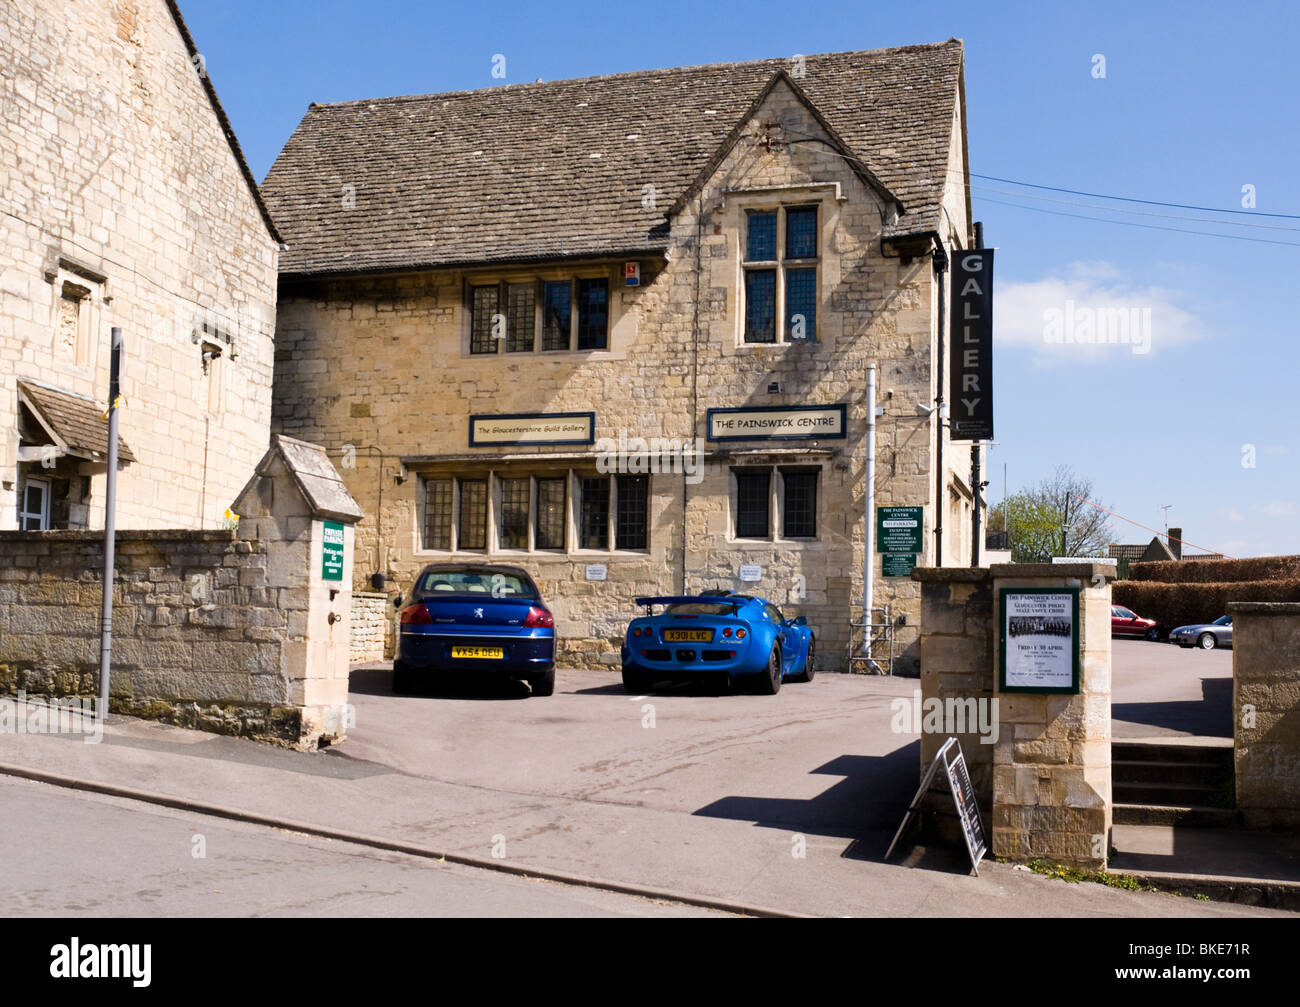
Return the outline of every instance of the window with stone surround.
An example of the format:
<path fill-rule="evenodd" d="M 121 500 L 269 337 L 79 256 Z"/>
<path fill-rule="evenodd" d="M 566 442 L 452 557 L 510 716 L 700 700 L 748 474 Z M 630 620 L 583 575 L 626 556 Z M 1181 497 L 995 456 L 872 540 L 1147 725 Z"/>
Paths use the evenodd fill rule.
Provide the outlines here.
<path fill-rule="evenodd" d="M 470 282 L 467 291 L 469 326 L 469 353 L 474 354 L 494 354 L 500 352 L 539 352 L 603 350 L 608 348 L 610 319 L 610 280 L 608 276 L 577 275 L 566 278 L 537 278 L 505 279 L 490 283 Z"/>
<path fill-rule="evenodd" d="M 103 296 L 102 284 L 89 277 L 65 268 L 59 268 L 53 279 L 55 296 L 53 321 L 56 352 L 62 361 L 83 367 L 92 363 L 98 308 Z"/>
<path fill-rule="evenodd" d="M 732 468 L 731 500 L 733 519 L 732 534 L 734 539 L 773 540 L 817 539 L 818 522 L 818 488 L 821 470 L 814 466 L 738 466 Z M 778 519 L 774 528 L 773 515 Z"/>
<path fill-rule="evenodd" d="M 745 210 L 742 257 L 743 277 L 743 341 L 748 344 L 803 342 L 816 340 L 817 335 L 818 280 L 820 259 L 818 236 L 819 208 L 816 204 L 798 204 L 765 209 Z"/>
<path fill-rule="evenodd" d="M 438 552 L 474 551 L 487 553 L 596 551 L 607 552 L 644 552 L 649 546 L 650 477 L 642 475 L 597 474 L 576 470 L 533 473 L 503 470 L 463 476 L 429 475 L 421 479 L 423 489 L 422 550 Z"/>

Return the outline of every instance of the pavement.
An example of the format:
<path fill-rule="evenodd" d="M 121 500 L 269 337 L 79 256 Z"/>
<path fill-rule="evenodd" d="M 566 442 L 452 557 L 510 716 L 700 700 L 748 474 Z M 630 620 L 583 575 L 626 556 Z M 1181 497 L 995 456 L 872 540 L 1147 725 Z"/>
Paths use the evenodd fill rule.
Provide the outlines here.
<path fill-rule="evenodd" d="M 1232 738 L 1232 652 L 1229 648 L 1204 651 L 1195 648 L 1185 649 L 1168 643 L 1116 638 L 1112 643 L 1112 738 L 1118 740 L 1147 739 L 1177 736 Z"/>
<path fill-rule="evenodd" d="M 422 696 L 392 696 L 386 667 L 362 667 L 351 675 L 357 723 L 342 746 L 317 753 L 294 752 L 128 718 L 111 717 L 101 744 L 86 744 L 76 735 L 0 735 L 0 770 L 67 784 L 115 789 L 116 796 L 161 801 L 191 815 L 209 812 L 377 850 L 461 861 L 491 870 L 595 883 L 611 889 L 725 911 L 830 916 L 1048 916 L 1221 917 L 1289 914 L 1256 907 L 1062 882 L 1004 864 L 985 862 L 972 878 L 961 850 L 910 848 L 886 864 L 882 856 L 917 783 L 920 741 L 891 731 L 892 700 L 913 697 L 917 680 L 822 674 L 811 684 L 787 684 L 776 698 L 682 689 L 630 698 L 609 672 L 561 672 L 555 697 L 530 698 L 526 686 L 456 684 Z M 398 901 L 391 913 L 424 914 L 418 903 Z"/>

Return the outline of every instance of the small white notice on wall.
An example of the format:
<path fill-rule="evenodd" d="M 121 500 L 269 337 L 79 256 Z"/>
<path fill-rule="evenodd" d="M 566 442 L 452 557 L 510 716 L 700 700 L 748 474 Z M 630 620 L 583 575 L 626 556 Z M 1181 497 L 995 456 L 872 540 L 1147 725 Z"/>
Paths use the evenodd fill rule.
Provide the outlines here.
<path fill-rule="evenodd" d="M 604 581 L 607 577 L 607 567 L 603 564 L 586 564 L 586 579 L 590 581 Z"/>
<path fill-rule="evenodd" d="M 743 582 L 757 582 L 761 580 L 762 576 L 762 567 L 756 564 L 752 565 L 741 565 L 739 569 L 739 579 Z"/>

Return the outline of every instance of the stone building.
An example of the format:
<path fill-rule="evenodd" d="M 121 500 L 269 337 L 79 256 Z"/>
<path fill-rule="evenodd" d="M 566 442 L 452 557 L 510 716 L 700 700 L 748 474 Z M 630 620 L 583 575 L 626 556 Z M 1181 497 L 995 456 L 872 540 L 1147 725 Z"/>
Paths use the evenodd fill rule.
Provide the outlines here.
<path fill-rule="evenodd" d="M 0 7 L 0 502 L 0 529 L 94 528 L 103 522 L 110 328 L 123 329 L 125 349 L 117 511 L 120 528 L 214 528 L 267 448 L 270 431 L 278 236 L 213 88 L 207 67 L 172 0 L 9 0 Z"/>
<path fill-rule="evenodd" d="M 423 563 L 450 558 L 521 564 L 540 581 L 572 663 L 613 664 L 636 596 L 726 588 L 761 594 L 816 627 L 822 666 L 844 666 L 854 605 L 861 605 L 864 538 L 865 378 L 868 364 L 878 364 L 877 504 L 925 507 L 924 565 L 969 563 L 971 504 L 968 445 L 947 445 L 940 479 L 937 438 L 948 438 L 936 412 L 939 285 L 935 257 L 971 245 L 962 43 L 932 45 L 652 71 L 470 91 L 310 106 L 262 186 L 289 249 L 281 256 L 273 423 L 278 431 L 325 445 L 367 517 L 357 527 L 356 587 L 406 588 Z M 919 589 L 906 575 L 885 577 L 876 559 L 877 602 L 890 604 L 905 672 L 915 669 Z M 943 557 L 935 557 L 935 508 L 944 515 Z"/>

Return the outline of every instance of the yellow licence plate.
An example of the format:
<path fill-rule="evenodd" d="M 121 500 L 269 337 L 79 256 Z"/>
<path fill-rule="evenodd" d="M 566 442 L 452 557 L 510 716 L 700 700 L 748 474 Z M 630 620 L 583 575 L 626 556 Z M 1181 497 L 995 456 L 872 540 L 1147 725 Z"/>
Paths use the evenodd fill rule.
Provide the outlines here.
<path fill-rule="evenodd" d="M 712 638 L 712 631 L 706 630 L 679 630 L 669 629 L 664 631 L 664 640 L 670 642 L 709 642 Z"/>
<path fill-rule="evenodd" d="M 495 659 L 499 660 L 504 658 L 504 648 L 493 647 L 453 646 L 451 656 L 455 659 Z"/>

